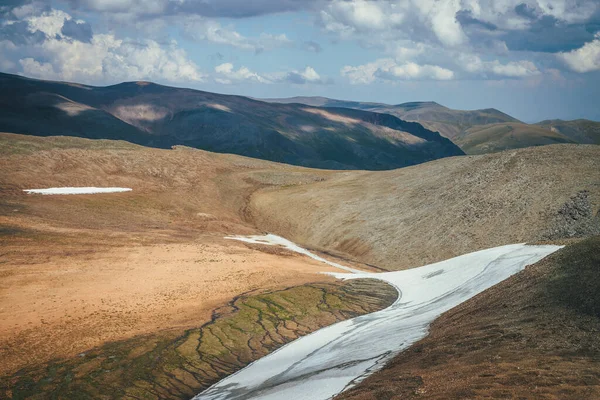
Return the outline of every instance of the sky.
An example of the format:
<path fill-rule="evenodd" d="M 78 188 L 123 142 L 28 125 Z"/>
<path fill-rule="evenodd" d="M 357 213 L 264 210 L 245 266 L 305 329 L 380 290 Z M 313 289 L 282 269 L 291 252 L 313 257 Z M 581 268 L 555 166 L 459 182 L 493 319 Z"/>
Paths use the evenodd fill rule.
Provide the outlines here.
<path fill-rule="evenodd" d="M 551 118 L 600 120 L 600 0 L 58 0 L 54 1 L 0 0 L 0 71 L 36 78 L 66 81 L 102 86 L 128 81 L 146 80 L 168 85 L 261 98 L 301 96 L 322 96 L 339 99 L 397 104 L 412 101 L 435 101 L 448 107 L 462 109 L 496 108 L 526 122 L 534 122 Z"/>

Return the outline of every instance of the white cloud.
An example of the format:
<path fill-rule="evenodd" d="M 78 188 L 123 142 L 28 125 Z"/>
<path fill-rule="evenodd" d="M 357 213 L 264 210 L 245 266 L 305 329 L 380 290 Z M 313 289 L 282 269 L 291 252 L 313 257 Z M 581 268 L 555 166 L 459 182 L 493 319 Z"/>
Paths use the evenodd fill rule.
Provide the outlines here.
<path fill-rule="evenodd" d="M 598 8 L 598 2 L 595 0 L 539 0 L 535 2 L 544 15 L 549 15 L 568 23 L 574 23 L 583 22 L 589 19 Z"/>
<path fill-rule="evenodd" d="M 501 64 L 498 60 L 494 60 L 491 65 L 491 70 L 494 74 L 502 76 L 513 77 L 525 77 L 539 74 L 540 72 L 536 66 L 533 62 L 527 60 L 515 61 L 509 62 L 505 64 Z"/>
<path fill-rule="evenodd" d="M 386 81 L 403 80 L 451 80 L 457 78 L 455 72 L 450 69 L 433 64 L 408 61 L 398 58 L 383 58 L 367 64 L 356 66 L 344 66 L 340 73 L 353 84 L 368 84 L 378 80 Z M 486 77 L 498 77 L 521 78 L 538 75 L 540 72 L 534 63 L 526 60 L 514 61 L 503 63 L 497 60 L 489 61 L 484 61 L 476 55 L 462 55 L 457 58 L 457 64 L 468 74 L 464 77 L 471 75 L 478 75 Z"/>
<path fill-rule="evenodd" d="M 214 79 L 219 83 L 228 84 L 239 82 L 249 82 L 268 83 L 272 82 L 247 68 L 248 67 L 243 66 L 236 70 L 234 69 L 234 65 L 231 63 L 224 63 L 215 67 L 215 72 L 220 75 Z"/>
<path fill-rule="evenodd" d="M 419 18 L 425 23 L 429 25 L 439 41 L 446 46 L 456 46 L 464 43 L 467 39 L 460 24 L 456 18 L 456 14 L 461 8 L 461 2 L 458 0 L 447 0 L 443 1 L 427 0 L 418 0 L 413 2 L 417 9 Z"/>
<path fill-rule="evenodd" d="M 454 75 L 453 71 L 434 65 L 419 65 L 413 62 L 409 62 L 404 64 L 395 66 L 388 71 L 382 71 L 383 73 L 399 79 L 411 80 L 416 79 L 448 80 L 453 79 Z"/>
<path fill-rule="evenodd" d="M 441 43 L 448 46 L 456 46 L 466 41 L 466 37 L 463 32 L 460 23 L 456 20 L 455 15 L 461 8 L 461 0 L 447 0 L 441 1 L 431 0 L 378 1 L 356 0 L 333 0 L 320 13 L 321 23 L 326 30 L 347 38 L 355 34 L 376 32 L 385 41 L 403 38 L 409 38 L 416 32 L 422 33 L 424 28 L 430 30 Z"/>
<path fill-rule="evenodd" d="M 493 41 L 494 37 L 511 30 L 525 30 L 537 23 L 544 17 L 550 17 L 547 21 L 555 19 L 564 24 L 579 24 L 589 20 L 600 10 L 600 2 L 596 0 L 332 0 L 324 4 L 318 15 L 318 20 L 325 31 L 332 33 L 343 39 L 357 39 L 362 45 L 389 48 L 391 43 L 401 40 L 409 40 L 430 44 L 436 44 L 449 48 L 469 47 L 471 38 L 475 44 L 482 39 L 472 36 L 483 29 L 488 37 L 486 42 Z M 461 15 L 467 22 L 463 28 L 460 20 Z M 472 27 L 466 29 L 467 24 Z"/>
<path fill-rule="evenodd" d="M 128 13 L 132 10 L 139 12 L 141 14 L 159 14 L 164 12 L 169 4 L 169 0 L 80 0 L 79 3 L 90 9 L 101 12 L 110 13 Z"/>
<path fill-rule="evenodd" d="M 316 72 L 314 68 L 307 66 L 300 74 L 304 79 L 310 82 L 315 82 L 321 80 L 321 79 L 320 75 Z"/>
<path fill-rule="evenodd" d="M 594 40 L 587 43 L 583 46 L 570 52 L 563 53 L 559 53 L 558 56 L 570 69 L 576 72 L 582 73 L 600 70 L 600 33 L 597 33 Z"/>
<path fill-rule="evenodd" d="M 53 68 L 52 64 L 48 63 L 42 63 L 33 59 L 29 57 L 19 60 L 20 65 L 22 66 L 23 72 L 26 76 L 33 77 L 40 77 L 46 79 L 61 79 L 61 77 Z"/>
<path fill-rule="evenodd" d="M 225 74 L 229 74 L 233 71 L 234 67 L 232 63 L 224 63 L 215 67 L 215 71 L 218 73 Z"/>
<path fill-rule="evenodd" d="M 386 28 L 386 15 L 378 3 L 361 0 L 356 0 L 352 1 L 337 1 L 331 2 L 326 10 L 323 10 L 321 16 L 326 22 L 325 26 L 327 30 L 344 32 L 346 29 L 355 30 L 374 30 Z"/>
<path fill-rule="evenodd" d="M 140 42 L 126 41 L 117 39 L 112 35 L 94 35 L 90 43 L 50 39 L 39 46 L 39 51 L 48 62 L 40 62 L 31 57 L 27 57 L 20 60 L 23 71 L 26 75 L 35 77 L 100 83 L 140 79 L 163 80 L 173 82 L 202 81 L 203 75 L 196 65 L 188 59 L 186 53 L 173 42 L 166 46 L 162 46 L 151 40 L 147 40 Z"/>
<path fill-rule="evenodd" d="M 259 37 L 255 38 L 246 37 L 237 32 L 231 27 L 223 27 L 218 21 L 196 16 L 191 16 L 183 20 L 183 28 L 185 33 L 194 40 L 201 41 L 205 40 L 213 43 L 230 46 L 245 50 L 260 52 L 273 49 L 279 47 L 288 46 L 292 44 L 291 40 L 284 34 L 275 35 L 266 33 L 262 33 Z"/>
<path fill-rule="evenodd" d="M 412 47 L 408 47 L 400 45 L 394 46 L 390 46 L 391 50 L 390 51 L 394 56 L 397 61 L 404 60 L 402 61 L 411 60 L 421 55 L 426 51 L 427 47 L 424 43 L 417 43 Z"/>
<path fill-rule="evenodd" d="M 520 30 L 528 28 L 531 23 L 532 18 L 517 12 L 517 8 L 524 8 L 533 16 L 541 17 L 544 16 L 550 16 L 566 23 L 579 23 L 590 19 L 590 18 L 598 8 L 598 0 L 484 0 L 462 0 L 461 9 L 471 12 L 473 17 L 485 22 L 491 23 L 503 29 Z"/>
<path fill-rule="evenodd" d="M 342 76 L 347 77 L 352 84 L 369 84 L 379 79 L 388 81 L 401 80 L 450 80 L 454 78 L 454 72 L 448 69 L 439 66 L 426 64 L 420 65 L 413 62 L 408 62 L 400 64 L 390 58 L 377 60 L 371 63 L 357 66 L 344 66 L 341 71 Z"/>
<path fill-rule="evenodd" d="M 341 75 L 348 78 L 351 84 L 369 84 L 376 80 L 376 72 L 381 69 L 388 69 L 397 64 L 393 59 L 379 59 L 374 62 L 354 67 L 355 66 L 344 66 L 341 71 Z"/>
<path fill-rule="evenodd" d="M 321 78 L 321 77 L 312 66 L 308 66 L 303 70 L 293 70 L 286 73 L 272 74 L 274 79 L 279 82 L 286 82 L 296 84 L 325 84 L 329 82 Z"/>
<path fill-rule="evenodd" d="M 41 13 L 42 4 L 34 1 L 30 3 L 25 4 L 19 7 L 12 8 L 11 13 L 18 19 L 22 19 L 30 15 L 39 14 Z"/>
<path fill-rule="evenodd" d="M 27 18 L 28 26 L 29 31 L 33 33 L 38 30 L 53 38 L 60 34 L 65 20 L 70 20 L 71 16 L 67 13 L 63 11 L 54 9 L 36 16 L 31 16 Z"/>
<path fill-rule="evenodd" d="M 491 74 L 499 76 L 515 78 L 529 77 L 541 73 L 533 62 L 527 60 L 513 61 L 503 64 L 499 60 L 487 61 L 483 61 L 479 56 L 473 55 L 461 55 L 457 61 L 466 72 L 477 74 Z"/>
<path fill-rule="evenodd" d="M 232 63 L 224 63 L 215 67 L 216 76 L 215 81 L 222 84 L 230 84 L 246 82 L 255 82 L 268 84 L 279 83 L 308 84 L 323 84 L 328 82 L 323 80 L 314 68 L 309 65 L 302 70 L 293 70 L 285 72 L 275 72 L 262 75 L 252 71 L 243 66 L 236 70 Z"/>
<path fill-rule="evenodd" d="M 19 62 L 23 74 L 39 78 L 69 80 L 90 83 L 113 83 L 120 80 L 148 79 L 174 82 L 201 81 L 203 76 L 196 64 L 189 59 L 185 51 L 174 41 L 164 45 L 152 40 L 135 41 L 127 39 L 119 39 L 112 34 L 97 34 L 92 36 L 89 42 L 82 42 L 63 36 L 61 32 L 65 20 L 71 20 L 71 16 L 63 11 L 51 10 L 37 15 L 30 15 L 24 18 L 31 32 L 40 31 L 46 35 L 46 39 L 41 43 L 19 47 L 21 55 Z"/>
<path fill-rule="evenodd" d="M 403 12 L 405 7 L 401 4 L 395 4 L 392 2 L 382 2 L 362 0 L 335 0 L 327 4 L 326 8 L 320 12 L 320 16 L 323 26 L 327 31 L 334 32 L 343 36 L 348 36 L 353 33 L 358 32 L 364 32 L 384 30 L 400 25 L 404 18 Z"/>

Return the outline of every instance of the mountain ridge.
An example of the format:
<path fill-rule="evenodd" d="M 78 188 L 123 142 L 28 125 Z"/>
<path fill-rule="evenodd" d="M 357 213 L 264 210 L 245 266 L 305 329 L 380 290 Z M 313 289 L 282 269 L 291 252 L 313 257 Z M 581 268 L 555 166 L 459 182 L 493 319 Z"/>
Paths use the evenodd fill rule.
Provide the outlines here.
<path fill-rule="evenodd" d="M 337 100 L 324 97 L 298 97 L 275 99 L 263 99 L 266 101 L 284 104 L 291 102 L 298 102 L 310 105 L 318 105 L 324 107 L 346 107 L 390 114 L 402 119 L 420 123 L 428 129 L 436 131 L 451 140 L 465 130 L 475 125 L 481 125 L 489 123 L 508 122 L 522 122 L 515 118 L 494 108 L 490 108 L 471 110 L 455 110 L 442 105 L 434 101 L 420 101 L 406 102 L 393 105 L 382 103 Z"/>
<path fill-rule="evenodd" d="M 558 132 L 539 126 L 520 123 L 512 123 L 508 122 L 474 126 L 454 138 L 454 142 L 458 145 L 468 154 L 482 154 L 502 151 L 512 149 L 554 144 L 567 143 L 576 144 L 578 142 Z"/>
<path fill-rule="evenodd" d="M 408 102 L 392 105 L 387 104 L 339 100 L 322 97 L 294 97 L 279 99 L 265 99 L 277 103 L 298 102 L 308 104 L 317 104 L 323 107 L 337 107 L 341 106 L 390 114 L 408 121 L 414 121 L 450 139 L 468 154 L 479 154 L 526 147 L 560 143 L 600 144 L 600 122 L 582 119 L 564 121 L 559 119 L 546 120 L 533 124 L 527 124 L 495 108 L 488 108 L 473 110 L 455 110 L 433 101 L 420 101 Z"/>
<path fill-rule="evenodd" d="M 536 123 L 535 125 L 542 127 L 561 134 L 580 143 L 587 144 L 600 144 L 600 122 L 584 119 L 567 120 L 557 119 L 553 119 L 551 120 L 546 120 Z"/>
<path fill-rule="evenodd" d="M 273 104 L 237 95 L 224 95 L 187 88 L 176 88 L 143 81 L 126 82 L 104 87 L 38 80 L 0 73 L 0 87 L 5 95 L 0 97 L 0 131 L 43 136 L 63 135 L 99 139 L 120 139 L 147 146 L 162 148 L 183 145 L 216 152 L 238 154 L 267 160 L 317 168 L 382 170 L 397 168 L 464 153 L 449 140 L 417 123 L 404 121 L 396 117 L 369 111 L 344 108 L 321 108 L 298 104 Z"/>

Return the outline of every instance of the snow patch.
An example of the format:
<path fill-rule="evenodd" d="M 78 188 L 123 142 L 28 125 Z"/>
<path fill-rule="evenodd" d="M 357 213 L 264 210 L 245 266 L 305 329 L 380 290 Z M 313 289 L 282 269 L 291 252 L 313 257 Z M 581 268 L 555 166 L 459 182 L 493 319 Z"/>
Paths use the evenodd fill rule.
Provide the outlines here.
<path fill-rule="evenodd" d="M 249 243 L 270 245 L 281 246 L 287 249 L 307 256 L 321 262 L 339 269 L 354 273 L 363 273 L 364 271 L 359 270 L 344 266 L 334 262 L 332 262 L 312 253 L 307 250 L 284 238 L 273 234 L 268 234 L 263 236 L 240 236 L 224 237 L 227 239 L 236 240 Z"/>
<path fill-rule="evenodd" d="M 56 195 L 88 194 L 109 193 L 123 192 L 132 191 L 132 188 L 107 187 L 103 188 L 95 187 L 60 187 L 56 188 L 36 189 L 24 189 L 23 191 L 29 194 Z"/>
<path fill-rule="evenodd" d="M 255 399 L 304 399 L 311 400 L 328 399 L 358 383 L 375 371 L 381 368 L 393 357 L 427 335 L 430 323 L 445 312 L 556 251 L 563 246 L 530 246 L 523 244 L 508 245 L 475 252 L 418 268 L 396 272 L 376 273 L 361 272 L 323 259 L 278 236 L 232 237 L 228 238 L 253 243 L 268 243 L 282 246 L 333 266 L 348 270 L 355 273 L 329 273 L 340 279 L 352 279 L 367 278 L 378 279 L 393 285 L 399 291 L 399 297 L 390 307 L 377 312 L 340 322 L 293 341 L 226 378 L 196 396 L 193 400 Z"/>

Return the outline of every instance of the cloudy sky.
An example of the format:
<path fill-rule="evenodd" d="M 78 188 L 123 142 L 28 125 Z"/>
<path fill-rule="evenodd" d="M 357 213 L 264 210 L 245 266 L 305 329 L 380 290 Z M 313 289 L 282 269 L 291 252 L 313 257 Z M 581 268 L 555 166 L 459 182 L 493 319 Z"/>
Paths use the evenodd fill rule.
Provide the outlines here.
<path fill-rule="evenodd" d="M 38 78 L 104 85 L 133 80 L 149 80 L 170 85 L 258 97 L 280 97 L 315 95 L 344 99 L 392 103 L 432 100 L 453 108 L 468 109 L 495 107 L 527 122 L 550 118 L 600 118 L 600 0 L 212 0 L 82 0 L 42 1 L 0 0 L 0 71 Z"/>

